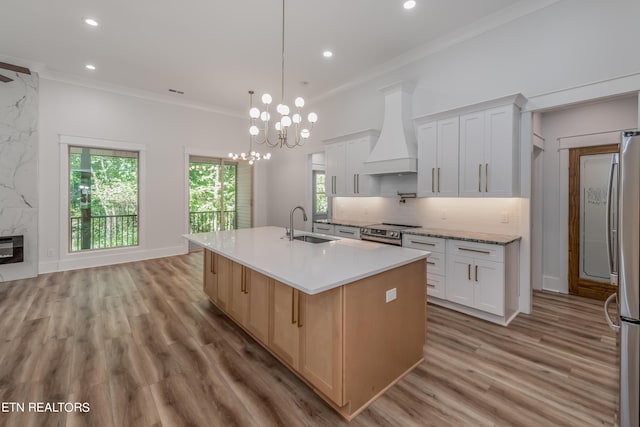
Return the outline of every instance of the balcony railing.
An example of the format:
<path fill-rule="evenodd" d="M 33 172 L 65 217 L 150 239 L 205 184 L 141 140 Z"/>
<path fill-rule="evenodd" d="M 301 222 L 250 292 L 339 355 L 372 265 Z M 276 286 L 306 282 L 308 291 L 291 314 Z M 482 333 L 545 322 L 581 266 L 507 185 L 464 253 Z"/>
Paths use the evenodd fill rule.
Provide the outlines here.
<path fill-rule="evenodd" d="M 138 217 L 135 213 L 128 215 L 117 215 L 91 216 L 89 221 L 86 225 L 86 229 L 83 229 L 83 224 L 82 217 L 70 217 L 71 242 L 71 251 L 77 251 L 85 249 L 98 249 L 118 247 L 133 246 L 138 245 Z M 83 234 L 88 238 L 83 243 Z"/>
<path fill-rule="evenodd" d="M 190 212 L 190 229 L 191 233 L 196 233 L 235 229 L 237 228 L 237 213 L 235 210 L 231 211 L 221 211 L 210 211 Z"/>
<path fill-rule="evenodd" d="M 85 249 L 99 249 L 119 247 L 134 246 L 138 244 L 138 215 L 133 214 L 129 215 L 117 215 L 91 216 L 87 227 L 84 231 L 82 217 L 78 216 L 70 218 L 71 243 L 71 251 L 73 252 Z M 190 212 L 190 229 L 192 233 L 208 232 L 233 229 L 237 229 L 237 211 L 210 211 Z M 87 239 L 83 243 L 83 232 Z"/>

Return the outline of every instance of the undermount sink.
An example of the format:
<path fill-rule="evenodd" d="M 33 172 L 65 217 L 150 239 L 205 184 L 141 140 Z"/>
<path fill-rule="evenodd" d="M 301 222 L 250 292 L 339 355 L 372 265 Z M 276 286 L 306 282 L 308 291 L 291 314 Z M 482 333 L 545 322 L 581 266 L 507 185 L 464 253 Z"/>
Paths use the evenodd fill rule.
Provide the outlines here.
<path fill-rule="evenodd" d="M 331 239 L 326 239 L 309 235 L 300 235 L 294 237 L 295 240 L 299 240 L 310 243 L 322 243 L 331 241 Z"/>

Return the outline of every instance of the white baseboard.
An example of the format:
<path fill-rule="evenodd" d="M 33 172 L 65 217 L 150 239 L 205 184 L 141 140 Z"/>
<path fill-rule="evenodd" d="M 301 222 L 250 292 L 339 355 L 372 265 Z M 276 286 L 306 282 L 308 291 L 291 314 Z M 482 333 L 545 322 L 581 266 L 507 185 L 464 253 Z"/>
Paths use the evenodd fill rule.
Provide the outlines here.
<path fill-rule="evenodd" d="M 183 244 L 179 246 L 134 251 L 123 253 L 101 253 L 98 251 L 94 252 L 95 256 L 84 256 L 72 259 L 66 259 L 54 261 L 47 261 L 39 263 L 38 273 L 41 274 L 71 270 L 111 265 L 144 260 L 186 254 L 188 251 Z"/>
<path fill-rule="evenodd" d="M 542 290 L 552 292 L 565 294 L 568 293 L 567 282 L 562 280 L 558 277 L 550 276 L 543 276 Z"/>

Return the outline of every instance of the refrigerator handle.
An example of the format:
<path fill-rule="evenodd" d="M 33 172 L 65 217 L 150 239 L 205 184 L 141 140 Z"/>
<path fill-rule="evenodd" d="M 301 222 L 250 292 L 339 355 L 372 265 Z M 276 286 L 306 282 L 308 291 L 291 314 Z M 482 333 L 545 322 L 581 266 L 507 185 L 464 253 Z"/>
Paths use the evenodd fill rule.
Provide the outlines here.
<path fill-rule="evenodd" d="M 606 300 L 604 304 L 604 308 L 605 316 L 607 322 L 609 326 L 613 331 L 617 331 L 620 329 L 620 325 L 613 322 L 609 314 L 608 310 L 609 304 L 610 306 L 611 301 L 616 300 L 616 306 L 617 304 L 617 293 L 612 293 Z"/>
<path fill-rule="evenodd" d="M 606 247 L 609 264 L 610 278 L 610 283 L 616 287 L 618 284 L 618 280 L 617 267 L 614 261 L 613 251 L 617 249 L 613 247 L 612 211 L 613 193 L 613 186 L 616 176 L 615 172 L 618 165 L 618 155 L 613 153 L 610 167 L 609 180 L 607 193 L 606 216 L 607 243 Z"/>

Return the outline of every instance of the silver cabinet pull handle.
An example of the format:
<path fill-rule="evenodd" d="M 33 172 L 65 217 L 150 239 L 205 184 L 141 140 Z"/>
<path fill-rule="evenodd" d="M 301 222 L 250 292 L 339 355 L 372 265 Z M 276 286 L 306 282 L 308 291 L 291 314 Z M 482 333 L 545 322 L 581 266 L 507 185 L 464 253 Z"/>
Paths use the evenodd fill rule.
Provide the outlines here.
<path fill-rule="evenodd" d="M 471 264 L 468 264 L 468 280 L 471 280 Z"/>
<path fill-rule="evenodd" d="M 429 246 L 436 246 L 436 244 L 427 242 L 415 241 L 416 240 L 411 240 L 409 241 L 413 244 L 417 244 Z"/>
<path fill-rule="evenodd" d="M 344 234 L 355 235 L 355 232 L 344 231 L 342 230 L 338 230 L 338 232 Z"/>
<path fill-rule="evenodd" d="M 478 175 L 478 191 L 481 192 L 481 180 L 482 164 L 479 164 Z"/>
<path fill-rule="evenodd" d="M 440 189 L 440 167 L 438 167 L 437 170 L 437 175 L 438 181 L 437 190 L 439 194 L 441 190 Z"/>
<path fill-rule="evenodd" d="M 476 265 L 475 268 L 475 281 L 478 282 L 478 265 Z"/>
<path fill-rule="evenodd" d="M 435 191 L 435 168 L 432 168 L 432 193 L 436 192 Z"/>
<path fill-rule="evenodd" d="M 357 193 L 356 182 L 356 174 L 353 174 L 353 189 L 354 193 Z"/>
<path fill-rule="evenodd" d="M 435 262 L 429 261 L 427 261 L 427 264 L 430 265 L 435 265 Z"/>
<path fill-rule="evenodd" d="M 291 323 L 294 324 L 296 323 L 294 306 L 295 298 L 295 292 L 294 288 L 291 288 Z"/>
<path fill-rule="evenodd" d="M 458 249 L 462 251 L 474 252 L 489 255 L 492 253 L 489 251 L 475 249 L 460 247 Z"/>
<path fill-rule="evenodd" d="M 488 163 L 486 163 L 485 166 L 485 192 L 488 192 Z"/>
<path fill-rule="evenodd" d="M 431 284 L 427 282 L 427 286 L 433 288 L 435 288 L 435 285 L 433 284 Z"/>

